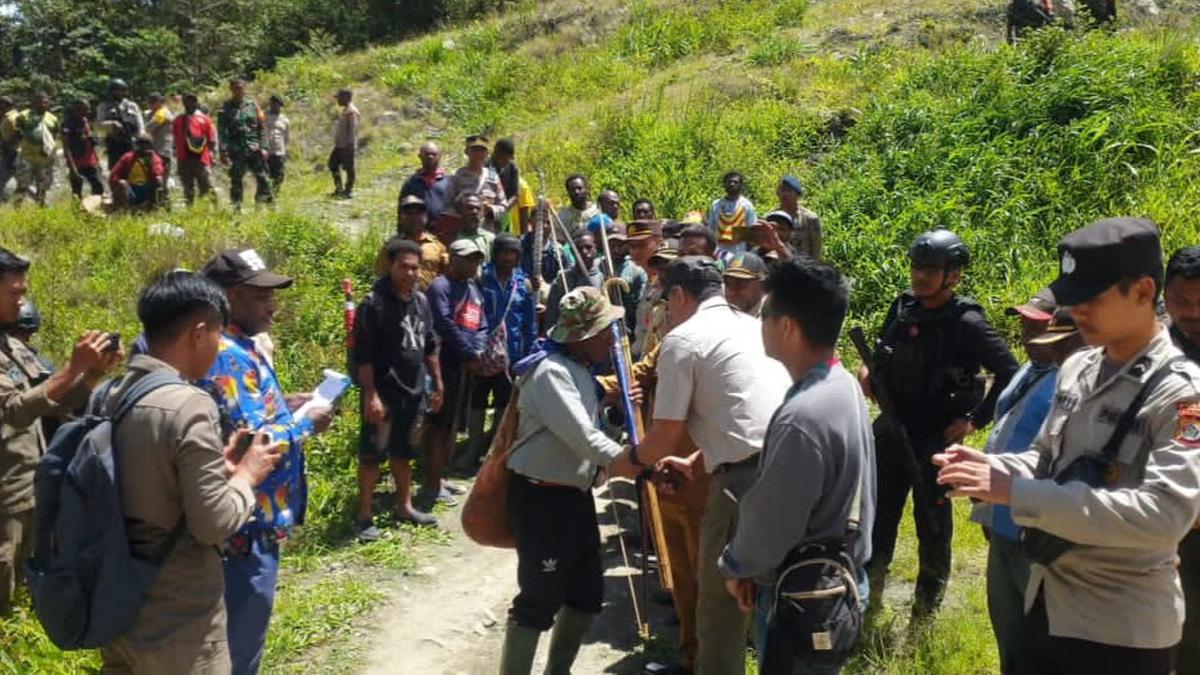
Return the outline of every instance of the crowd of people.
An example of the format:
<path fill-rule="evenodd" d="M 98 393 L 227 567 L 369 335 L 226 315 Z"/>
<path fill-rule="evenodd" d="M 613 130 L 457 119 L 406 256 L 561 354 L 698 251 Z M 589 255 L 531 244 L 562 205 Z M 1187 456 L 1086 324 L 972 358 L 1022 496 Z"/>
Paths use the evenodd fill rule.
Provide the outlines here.
<path fill-rule="evenodd" d="M 898 295 L 858 372 L 848 370 L 837 350 L 850 304 L 850 283 L 824 256 L 822 221 L 801 204 L 805 189 L 794 175 L 779 178 L 776 207 L 760 217 L 738 172 L 728 172 L 710 208 L 663 220 L 649 199 L 635 199 L 626 218 L 619 193 L 567 176 L 562 208 L 534 195 L 520 171 L 514 141 L 468 136 L 463 167 L 447 173 L 438 144 L 426 143 L 397 200 L 397 233 L 382 244 L 374 269 L 377 279 L 357 307 L 350 361 L 361 404 L 355 534 L 363 542 L 382 537 L 374 493 L 385 462 L 395 484 L 394 521 L 437 528 L 436 504 L 454 505 L 466 488 L 448 478 L 473 476 L 487 459 L 503 461 L 511 475 L 505 518 L 515 537 L 519 591 L 510 608 L 499 672 L 529 674 L 542 632 L 552 630 L 547 673 L 569 673 L 604 595 L 602 548 L 592 490 L 613 476 L 655 486 L 657 506 L 639 511 L 662 534 L 653 538 L 679 621 L 678 661 L 658 672 L 742 674 L 750 642 L 765 674 L 838 672 L 854 648 L 868 609 L 880 606 L 905 506 L 912 493 L 919 563 L 911 615 L 918 624 L 938 612 L 953 568 L 953 497 L 968 497 L 989 541 L 987 602 L 1004 673 L 1200 673 L 1200 595 L 1200 544 L 1192 532 L 1200 501 L 1200 246 L 1177 251 L 1165 265 L 1157 225 L 1136 217 L 1103 219 L 1062 238 L 1057 280 L 1007 313 L 1019 320 L 1027 364 L 1021 365 L 979 304 L 957 292 L 973 260 L 964 240 L 943 228 L 920 234 L 908 249 L 909 288 Z M 143 327 L 123 376 L 100 387 L 126 355 L 114 336 L 94 330 L 81 336 L 67 364 L 57 371 L 28 345 L 39 319 L 26 296 L 29 261 L 0 248 L 0 607 L 6 613 L 27 559 L 36 608 L 45 516 L 34 498 L 34 474 L 55 426 L 88 405 L 115 416 L 113 442 L 124 520 L 132 550 L 161 568 L 131 623 L 101 649 L 106 669 L 134 673 L 258 672 L 273 604 L 282 542 L 306 516 L 304 441 L 331 425 L 334 411 L 281 388 L 269 336 L 278 294 L 292 284 L 249 247 L 220 252 L 198 273 L 174 270 L 143 289 L 136 308 Z M 342 195 L 354 189 L 353 110 L 342 93 L 344 136 L 329 160 Z M 270 158 L 230 139 L 220 146 L 243 172 L 253 172 L 269 196 Z M 255 107 L 236 82 L 220 117 L 254 126 Z M 647 421 L 635 443 L 624 430 L 631 410 Z M 123 98 L 102 119 L 142 116 Z M 974 432 L 991 427 L 982 451 L 963 445 Z M 144 144 L 137 136 L 112 164 L 114 171 Z M 73 124 L 88 129 L 87 104 L 72 108 Z M 510 413 L 517 420 L 511 437 L 497 432 Z M 152 165 L 166 171 L 150 130 Z"/>
<path fill-rule="evenodd" d="M 53 186 L 57 156 L 61 152 L 73 198 L 83 200 L 84 187 L 111 211 L 146 210 L 170 206 L 170 186 L 180 184 L 186 204 L 192 204 L 197 195 L 215 200 L 212 165 L 217 161 L 228 168 L 230 201 L 237 207 L 243 202 L 246 176 L 254 178 L 256 203 L 273 202 L 285 179 L 291 128 L 282 96 L 271 94 L 265 109 L 246 93 L 246 81 L 236 78 L 229 81 L 229 97 L 220 107 L 214 121 L 195 93 L 183 93 L 174 102 L 155 92 L 146 97 L 144 111 L 130 96 L 129 83 L 112 78 L 94 114 L 91 102 L 81 98 L 63 106 L 62 118 L 52 111 L 53 102 L 46 92 L 35 93 L 24 109 L 9 96 L 0 96 L 0 204 L 10 200 L 18 205 L 31 198 L 44 207 Z M 352 199 L 361 116 L 348 89 L 342 89 L 334 96 L 340 108 L 333 132 L 333 148 L 328 161 L 336 198 Z M 98 152 L 103 149 L 106 164 L 102 171 Z M 15 182 L 15 191 L 9 193 L 9 184 Z"/>

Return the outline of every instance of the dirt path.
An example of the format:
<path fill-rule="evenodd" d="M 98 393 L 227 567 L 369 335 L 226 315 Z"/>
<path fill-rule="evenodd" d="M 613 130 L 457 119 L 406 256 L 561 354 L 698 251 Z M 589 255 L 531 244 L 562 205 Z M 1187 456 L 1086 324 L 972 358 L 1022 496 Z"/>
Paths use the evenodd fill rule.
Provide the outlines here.
<path fill-rule="evenodd" d="M 424 675 L 494 675 L 497 671 L 502 647 L 506 610 L 516 591 L 516 557 L 514 552 L 477 546 L 462 533 L 457 510 L 441 519 L 454 535 L 452 544 L 438 551 L 417 576 L 398 583 L 391 602 L 376 612 L 374 638 L 360 671 L 372 674 L 417 673 Z M 608 490 L 598 490 L 597 499 L 606 574 L 606 605 L 584 644 L 574 670 L 580 674 L 641 672 L 642 662 L 630 598 L 628 582 L 611 513 Z M 673 626 L 667 625 L 670 610 L 650 601 L 652 626 L 669 645 L 674 639 Z M 622 522 L 635 521 L 629 500 L 616 499 Z M 542 638 L 534 672 L 544 667 L 549 635 Z M 615 488 L 618 495 L 632 494 L 632 488 L 627 484 Z M 633 569 L 634 583 L 640 584 L 640 570 Z M 639 565 L 635 552 L 630 552 L 635 569 Z M 657 577 L 651 582 L 651 595 L 657 587 Z"/>

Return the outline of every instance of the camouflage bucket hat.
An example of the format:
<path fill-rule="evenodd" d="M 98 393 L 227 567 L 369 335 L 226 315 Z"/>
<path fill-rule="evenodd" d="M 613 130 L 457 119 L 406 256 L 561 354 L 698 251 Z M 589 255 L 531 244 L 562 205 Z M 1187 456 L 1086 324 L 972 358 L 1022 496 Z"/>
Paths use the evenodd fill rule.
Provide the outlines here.
<path fill-rule="evenodd" d="M 623 318 L 625 314 L 624 308 L 612 306 L 602 291 L 593 287 L 581 287 L 568 292 L 560 301 L 558 321 L 547 333 L 552 341 L 560 343 L 578 342 L 592 337 L 607 329 L 613 322 Z"/>

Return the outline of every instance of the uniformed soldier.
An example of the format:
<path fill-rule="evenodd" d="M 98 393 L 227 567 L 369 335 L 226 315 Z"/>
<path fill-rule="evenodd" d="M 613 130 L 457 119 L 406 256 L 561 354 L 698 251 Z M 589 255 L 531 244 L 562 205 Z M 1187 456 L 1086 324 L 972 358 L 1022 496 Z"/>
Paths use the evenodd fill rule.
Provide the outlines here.
<path fill-rule="evenodd" d="M 245 96 L 246 82 L 239 78 L 233 78 L 229 84 L 231 96 L 222 106 L 218 119 L 220 155 L 222 163 L 229 166 L 230 188 L 230 201 L 239 208 L 243 198 L 243 180 L 248 171 L 254 178 L 256 183 L 255 202 L 273 202 L 273 195 L 266 164 L 266 137 L 265 114 L 254 100 Z"/>
<path fill-rule="evenodd" d="M 1060 370 L 1051 412 L 1029 452 L 988 456 L 959 444 L 936 456 L 939 483 L 953 488 L 951 494 L 1009 506 L 1015 523 L 1025 528 L 1021 544 L 1034 563 L 1026 596 L 1023 673 L 1078 673 L 1165 674 L 1174 672 L 1174 654 L 1184 618 L 1184 600 L 1176 567 L 1176 546 L 1196 521 L 1200 503 L 1200 370 L 1185 358 L 1158 320 L 1155 310 L 1163 275 L 1159 234 L 1153 221 L 1114 217 L 1067 235 L 1059 244 L 1060 275 L 1050 288 L 1061 304 L 1071 307 L 1071 315 L 1088 346 L 1067 360 Z"/>
<path fill-rule="evenodd" d="M 1019 367 L 1010 349 L 985 318 L 981 305 L 955 292 L 970 259 L 968 248 L 958 236 L 947 230 L 936 230 L 919 235 L 909 249 L 911 288 L 900 295 L 890 309 L 881 333 L 874 365 L 886 387 L 922 471 L 923 496 L 930 504 L 913 504 L 920 568 L 916 583 L 913 617 L 922 617 L 936 610 L 941 601 L 951 567 L 952 513 L 951 502 L 942 498 L 935 484 L 936 469 L 927 461 L 932 455 L 990 423 L 998 397 Z M 894 552 L 897 530 L 913 480 L 911 461 L 888 421 L 876 420 L 876 458 L 879 480 L 878 511 L 873 533 L 873 557 L 868 565 L 873 605 L 878 606 Z M 981 367 L 995 376 L 987 395 Z M 866 366 L 859 373 L 865 392 L 871 394 Z"/>
<path fill-rule="evenodd" d="M 32 552 L 33 542 L 34 474 L 36 465 L 47 447 L 39 419 L 62 410 L 71 410 L 86 403 L 91 390 L 104 374 L 122 360 L 122 354 L 106 351 L 110 336 L 98 331 L 89 331 L 80 338 L 67 365 L 49 377 L 43 377 L 43 366 L 32 351 L 16 338 L 0 332 L 0 617 L 8 614 L 22 563 Z M 31 263 L 0 247 L 0 325 L 18 321 L 27 287 L 26 276 Z"/>

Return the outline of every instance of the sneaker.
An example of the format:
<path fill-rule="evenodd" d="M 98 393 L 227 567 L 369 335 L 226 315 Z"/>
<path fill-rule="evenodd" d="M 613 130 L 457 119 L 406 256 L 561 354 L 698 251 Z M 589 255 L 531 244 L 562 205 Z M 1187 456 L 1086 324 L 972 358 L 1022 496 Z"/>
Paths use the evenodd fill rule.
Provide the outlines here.
<path fill-rule="evenodd" d="M 399 524 L 409 524 L 422 527 L 438 528 L 438 520 L 431 514 L 414 509 L 406 513 L 397 513 L 396 519 Z"/>
<path fill-rule="evenodd" d="M 459 484 L 448 481 L 444 481 L 442 484 L 442 495 L 450 494 L 448 495 L 460 496 L 467 493 L 467 488 Z"/>
<path fill-rule="evenodd" d="M 455 497 L 454 492 L 443 485 L 437 497 L 437 502 L 443 505 L 450 507 L 457 506 L 459 502 Z"/>
<path fill-rule="evenodd" d="M 365 543 L 377 541 L 382 538 L 382 534 L 378 528 L 374 525 L 372 520 L 367 520 L 356 523 L 356 535 L 358 540 Z"/>
<path fill-rule="evenodd" d="M 422 489 L 414 498 L 414 505 L 418 505 L 419 508 L 426 511 L 431 511 L 436 504 L 441 504 L 449 507 L 453 507 L 457 505 L 458 501 L 444 489 L 436 495 Z"/>

